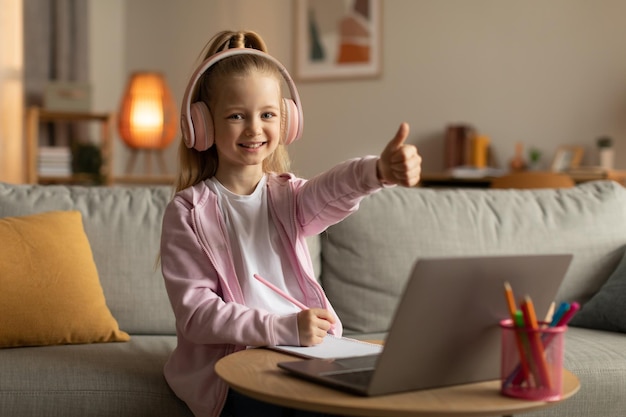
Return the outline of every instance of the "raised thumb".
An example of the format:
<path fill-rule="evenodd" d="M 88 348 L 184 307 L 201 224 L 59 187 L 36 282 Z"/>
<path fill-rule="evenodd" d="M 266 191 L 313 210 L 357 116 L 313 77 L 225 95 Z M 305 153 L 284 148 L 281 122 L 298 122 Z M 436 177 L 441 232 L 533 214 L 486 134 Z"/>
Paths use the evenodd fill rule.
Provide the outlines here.
<path fill-rule="evenodd" d="M 396 134 L 393 139 L 389 142 L 388 147 L 396 149 L 402 146 L 406 140 L 408 136 L 409 132 L 409 126 L 407 122 L 402 122 Z"/>

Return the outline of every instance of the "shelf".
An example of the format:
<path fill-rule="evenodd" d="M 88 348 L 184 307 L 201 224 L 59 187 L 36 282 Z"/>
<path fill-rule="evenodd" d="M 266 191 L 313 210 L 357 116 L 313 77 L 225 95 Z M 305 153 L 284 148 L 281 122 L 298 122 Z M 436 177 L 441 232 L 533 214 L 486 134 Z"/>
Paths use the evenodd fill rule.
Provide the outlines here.
<path fill-rule="evenodd" d="M 27 170 L 27 181 L 31 183 L 52 184 L 70 184 L 87 183 L 93 181 L 93 177 L 88 174 L 75 174 L 66 176 L 46 175 L 40 175 L 38 168 L 39 150 L 39 128 L 41 123 L 48 122 L 96 122 L 100 124 L 100 142 L 99 147 L 102 155 L 103 163 L 100 172 L 104 179 L 104 185 L 111 185 L 113 181 L 112 170 L 113 147 L 112 135 L 113 113 L 69 112 L 49 111 L 36 107 L 28 107 L 26 114 L 26 142 Z"/>
<path fill-rule="evenodd" d="M 490 176 L 474 178 L 457 178 L 453 176 L 448 172 L 433 172 L 429 173 L 422 173 L 420 181 L 420 186 L 425 187 L 429 187 L 476 188 L 489 188 L 495 177 Z M 573 179 L 576 184 L 597 180 L 612 180 L 626 187 L 626 171 L 622 170 L 608 170 L 600 174 L 596 173 L 564 172 Z"/>

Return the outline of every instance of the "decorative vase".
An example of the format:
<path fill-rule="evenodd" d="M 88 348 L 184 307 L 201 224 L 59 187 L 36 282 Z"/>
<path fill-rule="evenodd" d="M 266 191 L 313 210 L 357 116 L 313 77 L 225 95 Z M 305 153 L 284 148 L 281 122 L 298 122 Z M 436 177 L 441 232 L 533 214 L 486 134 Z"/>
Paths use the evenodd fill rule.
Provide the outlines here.
<path fill-rule="evenodd" d="M 527 167 L 526 162 L 523 157 L 523 145 L 520 141 L 515 144 L 515 153 L 509 162 L 510 171 L 515 172 L 524 171 Z"/>
<path fill-rule="evenodd" d="M 614 148 L 599 148 L 599 163 L 602 168 L 608 170 L 612 170 L 614 165 Z"/>

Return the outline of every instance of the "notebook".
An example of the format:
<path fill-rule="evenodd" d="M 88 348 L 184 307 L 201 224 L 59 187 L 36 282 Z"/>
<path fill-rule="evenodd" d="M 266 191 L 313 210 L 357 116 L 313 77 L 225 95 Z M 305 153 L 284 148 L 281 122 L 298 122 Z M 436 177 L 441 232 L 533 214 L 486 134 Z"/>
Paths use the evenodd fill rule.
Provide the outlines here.
<path fill-rule="evenodd" d="M 533 300 L 538 318 L 545 317 L 571 262 L 572 255 L 566 254 L 530 255 L 420 259 L 416 261 L 396 310 L 382 351 L 378 354 L 337 359 L 311 359 L 277 363 L 279 367 L 294 375 L 337 388 L 363 395 L 371 396 L 497 379 L 500 368 L 500 336 L 499 321 L 509 317 L 504 290 L 504 282 L 510 282 L 517 299 L 529 295 Z"/>
<path fill-rule="evenodd" d="M 271 349 L 306 358 L 335 359 L 349 357 L 363 356 L 379 354 L 382 350 L 382 345 L 367 342 L 351 338 L 343 337 L 338 337 L 328 334 L 321 343 L 310 347 L 277 345 L 279 346 L 267 346 Z"/>

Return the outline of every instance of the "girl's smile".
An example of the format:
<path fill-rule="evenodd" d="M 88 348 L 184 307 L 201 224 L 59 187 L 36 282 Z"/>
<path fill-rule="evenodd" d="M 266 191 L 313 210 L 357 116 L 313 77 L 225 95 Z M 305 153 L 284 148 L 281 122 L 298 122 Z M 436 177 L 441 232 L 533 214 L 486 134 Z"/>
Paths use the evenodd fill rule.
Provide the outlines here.
<path fill-rule="evenodd" d="M 265 142 L 260 142 L 262 143 L 246 144 L 240 144 L 239 146 L 250 149 L 257 149 L 267 143 Z"/>

